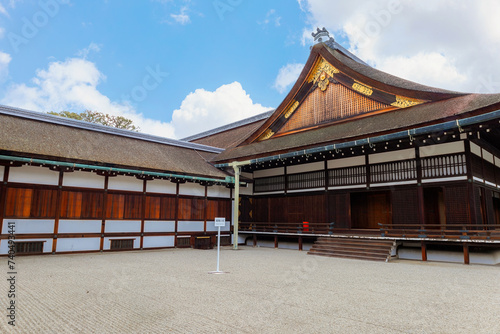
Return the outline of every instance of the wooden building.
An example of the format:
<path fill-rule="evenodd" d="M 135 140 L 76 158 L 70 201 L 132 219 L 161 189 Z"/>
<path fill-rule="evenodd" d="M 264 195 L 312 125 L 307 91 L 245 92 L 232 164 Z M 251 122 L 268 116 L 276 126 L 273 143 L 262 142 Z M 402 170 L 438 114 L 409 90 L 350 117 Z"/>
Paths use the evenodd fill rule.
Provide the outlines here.
<path fill-rule="evenodd" d="M 224 243 L 231 243 L 230 232 L 239 232 L 238 243 L 271 241 L 277 248 L 282 241 L 294 242 L 300 250 L 306 242 L 317 241 L 310 253 L 336 256 L 386 259 L 395 254 L 412 259 L 415 249 L 424 261 L 429 251 L 459 248 L 466 264 L 470 259 L 469 253 L 488 253 L 500 263 L 500 94 L 469 94 L 428 87 L 393 76 L 370 67 L 330 38 L 315 45 L 299 78 L 282 103 L 273 111 L 178 141 L 100 126 L 7 107 L 0 107 L 0 176 L 4 177 L 0 189 L 1 255 L 8 252 L 9 223 L 14 223 L 19 252 L 55 253 L 174 247 L 208 247 L 215 242 L 214 217 L 224 217 L 235 224 L 235 228 L 226 228 Z M 231 201 L 237 196 L 239 222 L 232 218 Z M 367 255 L 370 242 L 376 250 Z M 328 36 L 322 29 L 316 36 Z"/>

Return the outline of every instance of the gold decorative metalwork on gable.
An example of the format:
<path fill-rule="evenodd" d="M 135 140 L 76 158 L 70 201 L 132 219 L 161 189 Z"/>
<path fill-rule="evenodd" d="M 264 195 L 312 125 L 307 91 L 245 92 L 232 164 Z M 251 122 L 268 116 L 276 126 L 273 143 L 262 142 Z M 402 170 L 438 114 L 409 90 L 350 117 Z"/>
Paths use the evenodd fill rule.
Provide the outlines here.
<path fill-rule="evenodd" d="M 284 115 L 284 116 L 287 120 L 297 108 L 299 106 L 299 102 L 297 101 L 295 101 L 289 108 L 285 114 Z"/>
<path fill-rule="evenodd" d="M 333 77 L 335 73 L 340 73 L 340 71 L 329 63 L 323 58 L 321 57 L 318 62 L 311 74 L 308 80 L 308 82 L 312 82 L 316 83 L 319 81 L 323 81 L 329 78 L 326 78 L 326 75 L 330 76 L 328 77 Z M 323 78 L 322 79 L 322 74 L 326 74 Z M 326 90 L 326 85 L 325 88 Z"/>
<path fill-rule="evenodd" d="M 405 108 L 420 104 L 425 102 L 426 101 L 415 99 L 409 98 L 397 95 L 396 98 L 396 102 L 392 103 L 391 105 L 395 107 L 404 108 Z"/>
<path fill-rule="evenodd" d="M 261 136 L 259 139 L 259 141 L 267 140 L 268 139 L 274 135 L 274 133 L 271 129 L 267 129 Z"/>
<path fill-rule="evenodd" d="M 373 90 L 372 87 L 367 86 L 358 82 L 354 82 L 352 86 L 353 89 L 358 92 L 365 95 L 370 96 L 373 94 Z"/>

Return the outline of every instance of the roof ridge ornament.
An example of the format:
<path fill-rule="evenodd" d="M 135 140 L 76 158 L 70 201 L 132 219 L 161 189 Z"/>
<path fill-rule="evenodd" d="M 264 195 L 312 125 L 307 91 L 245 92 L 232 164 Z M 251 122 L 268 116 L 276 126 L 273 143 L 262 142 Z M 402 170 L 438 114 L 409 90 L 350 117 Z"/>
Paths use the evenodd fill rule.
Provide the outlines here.
<path fill-rule="evenodd" d="M 330 41 L 334 41 L 333 37 L 331 37 L 329 33 L 324 26 L 322 29 L 318 28 L 317 29 L 316 33 L 314 32 L 311 34 L 314 39 L 314 42 L 319 43 Z"/>

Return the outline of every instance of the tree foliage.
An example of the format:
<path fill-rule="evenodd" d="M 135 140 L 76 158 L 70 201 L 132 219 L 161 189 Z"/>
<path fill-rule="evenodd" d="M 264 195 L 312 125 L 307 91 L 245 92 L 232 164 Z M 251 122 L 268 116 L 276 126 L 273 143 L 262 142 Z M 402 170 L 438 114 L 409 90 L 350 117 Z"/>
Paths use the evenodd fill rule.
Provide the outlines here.
<path fill-rule="evenodd" d="M 132 120 L 129 119 L 122 116 L 115 116 L 98 112 L 97 111 L 85 110 L 84 112 L 78 113 L 66 111 L 56 112 L 48 112 L 48 114 L 80 120 L 92 123 L 100 124 L 102 125 L 139 132 L 140 128 L 134 125 Z"/>

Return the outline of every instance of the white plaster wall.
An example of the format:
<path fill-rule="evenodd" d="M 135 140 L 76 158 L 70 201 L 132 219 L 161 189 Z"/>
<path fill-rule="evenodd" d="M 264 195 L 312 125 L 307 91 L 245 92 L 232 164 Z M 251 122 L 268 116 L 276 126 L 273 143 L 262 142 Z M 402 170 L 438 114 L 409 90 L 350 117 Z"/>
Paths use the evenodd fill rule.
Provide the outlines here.
<path fill-rule="evenodd" d="M 100 238 L 59 238 L 57 242 L 56 251 L 57 252 L 85 251 L 98 250 L 100 249 Z"/>
<path fill-rule="evenodd" d="M 123 237 L 108 237 L 104 238 L 103 249 L 104 250 L 110 250 L 110 246 L 111 244 L 110 240 L 117 239 L 134 239 L 133 249 L 139 249 L 140 247 L 140 236 L 125 236 Z"/>
<path fill-rule="evenodd" d="M 118 232 L 140 232 L 141 230 L 141 221 L 133 221 L 121 220 L 117 221 L 111 220 L 107 220 L 105 223 L 105 232 L 107 233 Z"/>
<path fill-rule="evenodd" d="M 200 232 L 204 231 L 204 222 L 202 221 L 179 221 L 178 223 L 178 227 L 177 231 L 180 232 Z"/>
<path fill-rule="evenodd" d="M 413 159 L 415 158 L 415 149 L 411 148 L 410 149 L 406 149 L 392 152 L 387 152 L 374 154 L 370 154 L 369 157 L 369 163 L 372 164 L 394 161 Z"/>
<path fill-rule="evenodd" d="M 68 173 L 64 173 L 63 180 L 63 186 L 78 187 L 89 188 L 104 189 L 104 182 L 105 178 L 94 173 L 79 171 Z"/>
<path fill-rule="evenodd" d="M 320 161 L 322 162 L 317 162 L 313 163 L 291 166 L 287 167 L 287 174 L 293 174 L 307 172 L 313 171 L 324 170 L 325 167 L 324 162 Z"/>
<path fill-rule="evenodd" d="M 493 164 L 494 164 L 493 156 L 494 155 L 489 152 L 483 149 L 482 148 L 483 159 Z"/>
<path fill-rule="evenodd" d="M 165 247 L 174 247 L 175 243 L 175 236 L 154 236 L 150 237 L 144 237 L 143 244 L 143 248 Z"/>
<path fill-rule="evenodd" d="M 185 195 L 196 196 L 204 197 L 205 195 L 205 187 L 200 185 L 196 183 L 185 183 L 179 185 L 179 194 Z"/>
<path fill-rule="evenodd" d="M 363 156 L 357 156 L 359 157 L 343 158 L 345 159 L 329 160 L 327 164 L 328 169 L 341 168 L 355 166 L 365 165 L 365 157 Z"/>
<path fill-rule="evenodd" d="M 45 241 L 43 245 L 43 251 L 44 253 L 48 253 L 52 252 L 52 247 L 53 239 L 18 239 L 18 241 Z M 0 254 L 8 254 L 8 241 L 7 239 L 3 239 L 0 243 Z"/>
<path fill-rule="evenodd" d="M 470 142 L 470 146 L 471 152 L 472 153 L 480 157 L 481 157 L 481 147 L 472 142 Z"/>
<path fill-rule="evenodd" d="M 428 146 L 424 146 L 419 148 L 420 158 L 440 155 L 456 153 L 460 153 L 465 151 L 464 143 L 462 140 L 457 142 L 447 143 Z M 471 144 L 471 150 L 472 148 L 472 143 Z M 480 149 L 479 154 L 480 156 Z"/>
<path fill-rule="evenodd" d="M 176 184 L 171 182 L 167 180 L 162 180 L 154 179 L 156 180 L 147 181 L 146 188 L 146 192 L 157 193 L 172 194 L 176 194 Z"/>
<path fill-rule="evenodd" d="M 450 251 L 428 250 L 427 253 L 427 261 L 446 262 L 463 263 L 464 259 L 463 252 L 457 251 Z M 469 256 L 469 260 L 471 264 L 479 264 L 496 265 L 500 263 L 499 259 L 500 251 L 488 253 L 480 253 L 470 252 Z M 418 260 L 422 260 L 421 253 L 421 248 L 403 248 L 398 250 L 398 257 L 401 259 Z"/>
<path fill-rule="evenodd" d="M 54 226 L 55 220 L 30 219 L 4 219 L 3 221 L 2 234 L 8 234 L 8 222 L 15 222 L 15 230 L 14 234 L 23 234 L 46 233 L 54 233 Z"/>
<path fill-rule="evenodd" d="M 45 167 L 28 166 L 24 166 L 18 167 L 14 167 L 10 168 L 8 181 L 11 182 L 28 183 L 35 184 L 58 185 L 59 176 L 59 172 L 53 171 Z"/>
<path fill-rule="evenodd" d="M 244 177 L 251 179 L 253 179 L 253 173 L 243 172 L 241 172 L 241 176 Z"/>
<path fill-rule="evenodd" d="M 230 197 L 230 189 L 223 186 L 209 186 L 211 187 L 207 187 L 207 193 L 208 197 L 228 198 Z"/>
<path fill-rule="evenodd" d="M 240 187 L 240 195 L 252 195 L 253 193 L 253 183 L 249 183 L 248 182 L 247 187 Z M 233 191 L 233 198 L 234 196 L 234 189 Z"/>
<path fill-rule="evenodd" d="M 133 191 L 137 191 L 142 192 L 143 190 L 143 181 L 138 179 L 134 176 L 127 176 L 119 175 L 115 177 L 110 177 L 108 183 L 108 189 L 118 190 Z"/>
<path fill-rule="evenodd" d="M 145 221 L 145 227 L 144 231 L 147 232 L 175 232 L 175 221 Z"/>
<path fill-rule="evenodd" d="M 271 176 L 283 175 L 284 173 L 284 167 L 280 167 L 278 168 L 268 169 L 255 171 L 253 172 L 254 178 L 270 177 Z"/>
<path fill-rule="evenodd" d="M 4 172 L 5 168 L 4 166 L 0 166 L 0 181 L 3 181 Z"/>
<path fill-rule="evenodd" d="M 101 226 L 102 220 L 60 220 L 59 222 L 58 233 L 101 233 Z"/>
<path fill-rule="evenodd" d="M 213 221 L 207 221 L 207 231 L 218 231 L 218 227 L 215 227 L 215 222 Z M 221 227 L 221 232 L 224 231 L 228 231 L 230 230 L 231 222 L 227 220 L 224 227 Z"/>

